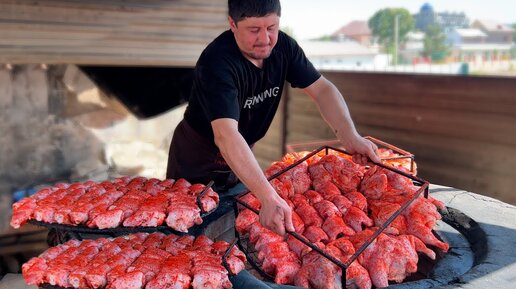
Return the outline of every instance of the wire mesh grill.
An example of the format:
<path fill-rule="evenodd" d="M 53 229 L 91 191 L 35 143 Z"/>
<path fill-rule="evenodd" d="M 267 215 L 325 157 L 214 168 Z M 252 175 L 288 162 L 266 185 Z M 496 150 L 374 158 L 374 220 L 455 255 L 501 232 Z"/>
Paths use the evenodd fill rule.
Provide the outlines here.
<path fill-rule="evenodd" d="M 287 234 L 293 237 L 320 254 L 327 259 L 339 267 L 342 271 L 342 275 L 341 284 L 346 284 L 346 270 L 383 231 L 411 204 L 419 197 L 423 194 L 425 198 L 428 198 L 429 188 L 430 183 L 414 175 L 397 169 L 388 165 L 380 163 L 373 163 L 378 166 L 410 179 L 414 185 L 419 187 L 415 193 L 409 199 L 404 202 L 402 206 L 389 217 L 344 263 L 309 241 L 304 237 L 295 232 L 287 231 Z M 274 277 L 264 271 L 257 257 L 257 253 L 250 242 L 247 236 L 241 236 L 235 226 L 235 234 L 238 239 L 238 244 L 242 251 L 246 254 L 251 265 L 265 278 L 269 280 L 274 280 Z M 293 168 L 314 156 L 324 151 L 325 155 L 328 155 L 330 150 L 342 153 L 350 156 L 351 154 L 342 149 L 324 145 L 313 151 L 297 161 L 288 166 L 284 169 L 272 175 L 267 179 L 270 181 L 289 171 Z M 234 208 L 236 218 L 239 214 L 239 204 L 257 214 L 260 212 L 239 199 L 251 191 L 247 191 L 235 197 L 236 200 Z M 413 159 L 413 155 L 411 155 L 410 159 Z"/>

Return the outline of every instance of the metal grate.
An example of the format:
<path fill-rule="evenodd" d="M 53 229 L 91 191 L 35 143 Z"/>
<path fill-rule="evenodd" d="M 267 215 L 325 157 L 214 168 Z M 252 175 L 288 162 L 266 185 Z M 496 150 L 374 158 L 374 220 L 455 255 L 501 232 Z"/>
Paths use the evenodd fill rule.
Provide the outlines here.
<path fill-rule="evenodd" d="M 428 198 L 429 188 L 429 182 L 411 174 L 399 170 L 387 165 L 379 163 L 373 163 L 376 165 L 399 174 L 412 180 L 413 184 L 420 187 L 415 194 L 402 205 L 400 209 L 395 212 L 364 242 L 346 262 L 342 262 L 324 251 L 314 244 L 295 232 L 291 232 L 287 231 L 287 233 L 303 243 L 329 260 L 339 267 L 342 273 L 342 277 L 341 284 L 346 284 L 346 270 L 379 235 L 415 200 L 423 193 L 425 198 Z M 239 240 L 238 244 L 243 252 L 247 255 L 248 260 L 255 269 L 265 278 L 270 280 L 274 280 L 273 276 L 266 273 L 261 267 L 256 257 L 256 251 L 249 242 L 248 238 L 240 235 L 235 229 L 235 234 Z M 284 169 L 269 177 L 269 181 L 276 178 L 312 157 L 323 151 L 328 155 L 329 151 L 333 150 L 350 156 L 351 154 L 342 149 L 324 145 L 313 151 Z M 238 205 L 241 205 L 259 215 L 259 211 L 254 209 L 239 199 L 251 191 L 247 191 L 235 197 L 236 200 L 234 208 L 236 217 L 239 212 Z M 411 158 L 413 159 L 413 154 Z"/>
<path fill-rule="evenodd" d="M 163 225 L 154 227 L 122 227 L 102 229 L 92 228 L 82 225 L 73 225 L 49 223 L 33 220 L 29 220 L 28 222 L 34 225 L 41 226 L 61 232 L 65 232 L 69 236 L 74 239 L 83 240 L 82 234 L 108 235 L 114 237 L 122 235 L 140 232 L 145 232 L 149 233 L 156 232 L 162 232 L 168 234 L 184 235 L 189 234 L 189 232 L 197 230 L 202 225 L 195 225 L 189 229 L 187 233 L 177 231 L 168 226 Z M 216 211 L 216 208 L 209 212 L 204 212 L 201 203 L 201 199 L 209 189 L 213 186 L 214 182 L 210 181 L 203 190 L 197 197 L 196 202 L 201 211 L 201 217 L 203 220 L 212 213 Z"/>

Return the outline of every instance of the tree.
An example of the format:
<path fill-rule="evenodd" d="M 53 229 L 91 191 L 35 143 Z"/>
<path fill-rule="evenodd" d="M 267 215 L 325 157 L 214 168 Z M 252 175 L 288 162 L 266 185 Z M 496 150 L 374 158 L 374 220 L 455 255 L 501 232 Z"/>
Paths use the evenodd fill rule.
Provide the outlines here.
<path fill-rule="evenodd" d="M 399 15 L 398 30 L 398 39 L 402 44 L 407 33 L 413 29 L 415 21 L 409 11 L 403 8 L 386 8 L 376 12 L 369 20 L 368 23 L 373 35 L 377 37 L 378 42 L 383 45 L 385 50 L 388 52 L 393 52 L 394 48 L 394 37 L 395 21 L 396 15 Z"/>
<path fill-rule="evenodd" d="M 293 28 L 289 26 L 284 26 L 279 29 L 291 37 L 295 39 L 296 38 L 294 34 Z"/>
<path fill-rule="evenodd" d="M 512 25 L 513 31 L 514 29 L 512 39 L 515 44 L 516 44 L 516 23 L 513 23 Z"/>
<path fill-rule="evenodd" d="M 423 56 L 431 57 L 432 61 L 441 61 L 447 57 L 449 53 L 449 48 L 446 42 L 446 36 L 443 32 L 440 26 L 435 24 L 430 24 L 427 28 L 424 39 L 424 43 Z"/>

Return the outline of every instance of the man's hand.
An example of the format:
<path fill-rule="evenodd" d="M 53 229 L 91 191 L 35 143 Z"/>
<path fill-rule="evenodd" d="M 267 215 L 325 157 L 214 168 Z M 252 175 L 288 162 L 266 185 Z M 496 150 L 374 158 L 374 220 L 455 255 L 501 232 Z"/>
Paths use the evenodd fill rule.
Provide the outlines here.
<path fill-rule="evenodd" d="M 347 142 L 343 144 L 347 152 L 353 154 L 353 161 L 357 163 L 362 165 L 366 165 L 369 159 L 376 163 L 381 163 L 381 159 L 377 153 L 378 147 L 374 143 L 367 139 L 358 135 L 350 138 L 345 141 Z"/>
<path fill-rule="evenodd" d="M 292 211 L 288 204 L 280 197 L 275 193 L 267 199 L 261 201 L 262 204 L 259 217 L 260 223 L 266 228 L 271 230 L 280 235 L 285 236 L 286 232 L 285 230 L 294 231 L 294 227 L 292 221 Z"/>

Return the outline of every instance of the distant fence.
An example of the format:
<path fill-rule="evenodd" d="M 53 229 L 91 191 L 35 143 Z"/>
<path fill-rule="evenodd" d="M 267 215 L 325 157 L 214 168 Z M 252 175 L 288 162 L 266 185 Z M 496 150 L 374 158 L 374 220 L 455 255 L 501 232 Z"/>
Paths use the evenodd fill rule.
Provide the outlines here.
<path fill-rule="evenodd" d="M 420 176 L 432 182 L 455 187 L 494 197 L 516 205 L 514 169 L 516 164 L 516 79 L 508 77 L 448 76 L 438 75 L 325 71 L 324 76 L 333 82 L 343 94 L 349 106 L 352 117 L 361 135 L 370 135 L 398 146 L 415 154 Z M 283 150 L 280 138 L 285 135 L 287 143 L 291 143 L 335 138 L 333 134 L 320 116 L 316 107 L 308 96 L 298 89 L 289 89 L 286 114 L 278 113 L 275 123 L 266 138 L 254 149 L 262 165 L 278 159 Z"/>

